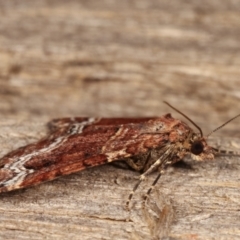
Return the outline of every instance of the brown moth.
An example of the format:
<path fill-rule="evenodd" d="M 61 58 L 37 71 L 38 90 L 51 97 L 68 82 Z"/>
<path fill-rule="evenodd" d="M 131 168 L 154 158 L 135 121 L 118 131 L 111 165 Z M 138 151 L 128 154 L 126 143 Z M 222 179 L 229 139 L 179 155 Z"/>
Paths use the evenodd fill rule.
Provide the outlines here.
<path fill-rule="evenodd" d="M 179 161 L 189 154 L 197 161 L 207 160 L 211 160 L 219 153 L 238 155 L 240 154 L 236 152 L 222 152 L 208 145 L 206 141 L 207 137 L 203 137 L 202 130 L 191 120 L 185 115 L 167 103 L 165 103 L 181 114 L 197 127 L 199 133 L 194 132 L 185 122 L 174 118 L 169 113 L 161 117 L 139 118 L 80 118 L 82 117 L 55 119 L 49 123 L 50 133 L 43 139 L 35 143 L 20 148 L 5 155 L 0 161 L 0 192 L 6 192 L 35 185 L 43 182 L 52 180 L 58 177 L 76 172 L 91 167 L 115 161 L 123 160 L 132 168 L 137 171 L 142 172 L 138 181 L 128 199 L 127 206 L 139 185 L 146 177 L 146 176 L 154 171 L 158 172 L 157 176 L 145 196 L 146 199 L 164 171 L 168 166 Z M 227 124 L 227 123 L 240 116 L 239 114 L 216 129 L 212 133 Z"/>

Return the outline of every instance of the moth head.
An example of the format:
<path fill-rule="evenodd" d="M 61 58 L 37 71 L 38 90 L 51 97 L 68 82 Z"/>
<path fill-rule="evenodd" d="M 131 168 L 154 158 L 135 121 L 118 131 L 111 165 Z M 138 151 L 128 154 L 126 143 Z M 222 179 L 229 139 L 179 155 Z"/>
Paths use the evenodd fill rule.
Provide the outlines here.
<path fill-rule="evenodd" d="M 190 134 L 190 138 L 187 139 L 184 144 L 185 147 L 184 150 L 191 153 L 192 158 L 196 160 L 213 159 L 215 155 L 219 153 L 222 154 L 226 154 L 226 151 L 222 151 L 214 148 L 208 145 L 206 141 L 207 138 L 213 133 L 217 131 L 223 127 L 230 122 L 239 117 L 240 117 L 240 114 L 237 115 L 224 123 L 215 129 L 211 132 L 205 137 L 203 137 L 203 133 L 200 127 L 195 123 L 187 116 L 183 113 L 168 103 L 164 101 L 164 103 L 165 103 L 183 116 L 191 122 L 199 131 L 198 135 L 194 133 Z M 240 156 L 240 152 L 231 153 L 233 151 L 227 151 L 232 155 Z"/>
<path fill-rule="evenodd" d="M 204 145 L 202 141 L 200 140 L 195 140 L 191 145 L 191 150 L 190 150 L 192 154 L 196 155 L 200 155 L 204 150 Z"/>
<path fill-rule="evenodd" d="M 189 150 L 191 154 L 191 157 L 195 160 L 200 161 L 209 159 L 208 160 L 214 159 L 215 151 L 215 149 L 208 145 L 205 139 L 206 138 L 200 137 L 196 137 L 198 138 L 194 138 L 190 143 L 190 148 Z"/>

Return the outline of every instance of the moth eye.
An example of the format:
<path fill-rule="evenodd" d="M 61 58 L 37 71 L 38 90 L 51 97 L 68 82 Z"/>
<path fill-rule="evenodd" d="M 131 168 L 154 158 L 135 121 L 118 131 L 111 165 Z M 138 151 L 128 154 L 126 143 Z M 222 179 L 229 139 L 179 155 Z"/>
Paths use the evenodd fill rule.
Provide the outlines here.
<path fill-rule="evenodd" d="M 198 155 L 202 153 L 204 148 L 204 147 L 201 141 L 196 141 L 195 143 L 194 141 L 191 147 L 191 151 L 194 155 Z"/>

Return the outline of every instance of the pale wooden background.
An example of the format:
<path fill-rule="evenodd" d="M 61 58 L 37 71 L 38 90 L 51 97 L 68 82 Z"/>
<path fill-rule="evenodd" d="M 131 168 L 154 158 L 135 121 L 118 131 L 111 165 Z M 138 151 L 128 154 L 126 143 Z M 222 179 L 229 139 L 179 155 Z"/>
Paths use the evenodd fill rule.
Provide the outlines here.
<path fill-rule="evenodd" d="M 161 101 L 167 100 L 197 122 L 206 133 L 240 112 L 240 0 L 232 1 L 206 1 L 166 0 L 80 1 L 0 0 L 0 133 L 1 155 L 18 147 L 37 140 L 46 134 L 45 123 L 53 118 L 67 116 L 154 116 L 172 112 L 174 116 L 180 117 Z M 31 188 L 0 195 L 0 239 L 159 239 L 240 239 L 240 168 L 239 158 L 218 158 L 215 162 L 197 163 L 187 159 L 192 169 L 172 168 L 162 178 L 144 211 L 141 206 L 141 198 L 156 175 L 151 175 L 134 197 L 130 213 L 124 210 L 123 206 L 136 180 L 138 173 L 108 165 L 90 169 Z M 240 119 L 233 122 L 217 133 L 209 140 L 212 145 L 235 150 L 240 148 L 239 129 Z"/>

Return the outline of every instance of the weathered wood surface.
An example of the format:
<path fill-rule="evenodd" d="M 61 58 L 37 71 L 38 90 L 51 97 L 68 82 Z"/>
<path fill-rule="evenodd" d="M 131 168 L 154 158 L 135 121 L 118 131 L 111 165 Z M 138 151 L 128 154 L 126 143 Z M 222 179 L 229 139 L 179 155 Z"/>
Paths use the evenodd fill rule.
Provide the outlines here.
<path fill-rule="evenodd" d="M 204 132 L 208 132 L 239 112 L 240 82 L 240 1 L 150 1 L 146 0 L 126 1 L 35 1 L 5 1 L 1 0 L 0 5 L 0 120 L 1 136 L 0 141 L 2 155 L 15 148 L 37 140 L 46 134 L 44 123 L 53 118 L 65 116 L 155 116 L 170 112 L 175 116 L 179 116 L 161 102 L 167 100 L 192 118 L 202 127 Z M 0 239 L 183 239 L 240 239 L 240 206 L 239 181 L 240 165 L 239 158 L 219 158 L 215 161 L 197 163 L 187 159 L 192 169 L 170 168 L 161 180 L 144 210 L 141 205 L 141 197 L 147 190 L 155 175 L 151 175 L 134 197 L 131 211 L 127 212 L 123 207 L 139 173 L 121 169 L 108 165 L 88 170 L 28 189 L 0 195 Z M 214 135 L 209 141 L 214 145 L 237 150 L 240 146 L 239 120 L 236 120 Z"/>

